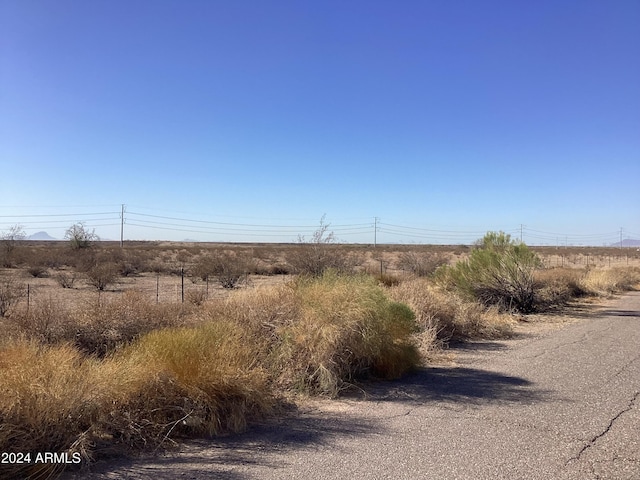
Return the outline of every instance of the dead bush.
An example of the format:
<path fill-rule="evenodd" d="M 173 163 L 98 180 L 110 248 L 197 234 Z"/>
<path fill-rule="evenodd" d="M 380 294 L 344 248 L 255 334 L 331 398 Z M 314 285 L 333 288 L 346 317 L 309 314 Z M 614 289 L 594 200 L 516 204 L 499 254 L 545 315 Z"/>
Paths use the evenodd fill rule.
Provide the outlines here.
<path fill-rule="evenodd" d="M 413 274 L 417 276 L 427 276 L 433 274 L 439 267 L 448 263 L 447 257 L 442 254 L 431 252 L 425 252 L 405 251 L 400 254 L 398 264 L 399 268 L 405 271 Z"/>
<path fill-rule="evenodd" d="M 187 301 L 194 305 L 199 306 L 203 304 L 207 299 L 207 293 L 205 289 L 201 288 L 194 288 L 187 290 L 186 295 Z"/>
<path fill-rule="evenodd" d="M 73 288 L 77 275 L 74 271 L 69 271 L 67 272 L 61 271 L 54 274 L 54 278 L 59 285 L 63 288 L 69 288 L 69 289 Z"/>
<path fill-rule="evenodd" d="M 86 274 L 89 284 L 93 286 L 99 291 L 103 291 L 116 281 L 118 269 L 116 265 L 112 263 L 96 264 L 87 270 Z"/>
<path fill-rule="evenodd" d="M 216 251 L 211 254 L 200 257 L 193 269 L 193 274 L 199 277 L 203 280 L 214 279 L 224 288 L 229 289 L 235 288 L 239 283 L 253 268 L 253 263 L 252 258 L 245 254 L 240 252 L 222 251 Z"/>
<path fill-rule="evenodd" d="M 510 336 L 513 320 L 510 315 L 500 313 L 497 307 L 487 307 L 476 301 L 467 300 L 453 291 L 447 291 L 424 278 L 418 278 L 401 283 L 396 287 L 389 289 L 390 295 L 394 300 L 405 303 L 410 306 L 416 315 L 416 319 L 422 330 L 421 336 L 427 336 L 422 340 L 423 347 L 430 349 L 434 347 L 429 344 L 431 340 L 435 341 L 439 340 L 446 341 L 453 339 L 459 340 L 477 338 L 497 338 Z"/>
<path fill-rule="evenodd" d="M 320 222 L 320 226 L 312 235 L 310 239 L 300 235 L 298 238 L 298 245 L 287 251 L 286 256 L 287 261 L 292 267 L 295 273 L 318 277 L 328 270 L 332 270 L 343 273 L 351 273 L 359 262 L 357 256 L 351 255 L 342 247 L 336 243 L 336 240 L 333 232 L 328 232 L 329 224 L 325 223 L 325 217 L 323 216 Z"/>
<path fill-rule="evenodd" d="M 6 276 L 4 277 L 0 277 L 0 317 L 4 317 L 15 304 L 22 298 L 26 296 L 26 286 L 21 282 L 17 281 L 14 276 Z"/>

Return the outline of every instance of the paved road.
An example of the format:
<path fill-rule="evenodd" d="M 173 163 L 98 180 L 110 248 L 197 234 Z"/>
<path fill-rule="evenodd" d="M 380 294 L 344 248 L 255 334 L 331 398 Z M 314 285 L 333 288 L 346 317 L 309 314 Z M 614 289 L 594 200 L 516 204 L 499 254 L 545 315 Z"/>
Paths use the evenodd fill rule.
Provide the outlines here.
<path fill-rule="evenodd" d="M 374 385 L 365 397 L 319 402 L 302 415 L 231 438 L 188 445 L 183 452 L 154 460 L 99 468 L 90 478 L 106 479 L 117 478 L 193 479 L 216 478 L 231 480 L 250 479 L 563 479 L 640 479 L 640 291 L 616 299 L 597 316 L 588 316 L 561 328 L 506 341 L 473 343 L 459 350 L 455 364 L 426 369 L 402 381 Z"/>

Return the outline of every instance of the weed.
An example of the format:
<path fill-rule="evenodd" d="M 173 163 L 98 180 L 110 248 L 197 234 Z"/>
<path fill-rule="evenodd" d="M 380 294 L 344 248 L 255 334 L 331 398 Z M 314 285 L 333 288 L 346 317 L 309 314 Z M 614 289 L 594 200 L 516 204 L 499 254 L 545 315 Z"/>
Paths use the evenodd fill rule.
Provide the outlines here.
<path fill-rule="evenodd" d="M 54 278 L 59 285 L 63 288 L 69 288 L 69 289 L 73 288 L 75 281 L 77 277 L 76 273 L 74 271 L 66 272 L 61 271 L 54 274 Z"/>
<path fill-rule="evenodd" d="M 419 356 L 413 340 L 413 335 L 417 329 L 412 311 L 406 306 L 389 300 L 373 278 L 365 275 L 341 276 L 329 270 L 321 278 L 300 278 L 294 287 L 296 299 L 300 306 L 300 316 L 297 321 L 281 327 L 277 333 L 282 341 L 278 351 L 286 358 L 286 368 L 279 379 L 286 384 L 325 395 L 334 396 L 353 379 L 366 374 L 388 378 L 396 378 L 419 363 Z"/>
<path fill-rule="evenodd" d="M 118 269 L 116 264 L 111 263 L 98 263 L 87 270 L 86 274 L 89 284 L 93 286 L 99 291 L 103 291 L 116 281 Z"/>
<path fill-rule="evenodd" d="M 511 332 L 512 318 L 508 315 L 499 313 L 496 307 L 487 307 L 476 301 L 467 300 L 453 292 L 448 292 L 423 277 L 401 283 L 399 286 L 389 289 L 391 297 L 410 306 L 415 313 L 417 322 L 420 327 L 420 342 L 424 350 L 430 351 L 437 347 L 439 341 L 447 341 L 453 339 L 484 338 L 497 338 L 509 336 Z"/>
<path fill-rule="evenodd" d="M 443 254 L 432 252 L 405 251 L 400 254 L 398 265 L 402 270 L 406 271 L 418 276 L 427 276 L 433 274 L 439 267 L 448 263 L 448 259 Z"/>
<path fill-rule="evenodd" d="M 326 270 L 330 269 L 345 273 L 353 271 L 354 264 L 358 261 L 352 256 L 349 256 L 339 245 L 335 245 L 336 242 L 334 233 L 328 231 L 329 224 L 325 223 L 325 217 L 323 216 L 320 221 L 320 226 L 313 234 L 311 239 L 307 239 L 303 236 L 298 236 L 298 245 L 294 248 L 287 252 L 287 262 L 292 266 L 294 271 L 299 274 L 317 276 L 321 276 Z"/>
<path fill-rule="evenodd" d="M 26 296 L 26 289 L 24 284 L 16 280 L 15 277 L 10 275 L 0 279 L 0 317 L 4 317 L 9 312 L 10 308 L 16 304 L 20 299 Z"/>

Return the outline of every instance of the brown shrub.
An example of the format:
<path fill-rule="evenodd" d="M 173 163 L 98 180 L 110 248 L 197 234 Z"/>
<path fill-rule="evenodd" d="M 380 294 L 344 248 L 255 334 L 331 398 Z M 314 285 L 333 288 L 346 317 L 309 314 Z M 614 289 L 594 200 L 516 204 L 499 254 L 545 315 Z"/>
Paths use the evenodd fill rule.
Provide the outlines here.
<path fill-rule="evenodd" d="M 69 308 L 54 299 L 50 298 L 36 302 L 31 308 L 16 310 L 6 328 L 12 337 L 22 337 L 48 344 L 55 344 L 65 342 L 72 344 L 86 354 L 102 357 L 131 342 L 146 333 L 159 328 L 183 325 L 186 321 L 190 309 L 174 304 L 155 304 L 144 295 L 135 291 L 127 291 L 115 300 L 79 304 L 76 308 Z"/>
<path fill-rule="evenodd" d="M 25 297 L 27 292 L 24 283 L 18 281 L 14 275 L 8 275 L 0 278 L 0 317 L 4 317 L 8 313 L 10 309 L 18 303 L 21 298 Z"/>
<path fill-rule="evenodd" d="M 88 283 L 93 286 L 99 291 L 103 291 L 115 282 L 117 278 L 118 268 L 116 264 L 112 263 L 97 263 L 88 269 L 86 272 Z"/>
<path fill-rule="evenodd" d="M 406 281 L 388 291 L 394 300 L 405 303 L 410 306 L 416 315 L 416 321 L 421 328 L 422 344 L 428 350 L 437 347 L 436 339 L 447 341 L 451 339 L 486 338 L 497 338 L 510 336 L 513 321 L 511 316 L 507 314 L 501 314 L 496 307 L 487 307 L 477 302 L 465 300 L 453 292 L 446 291 L 423 278 Z"/>
<path fill-rule="evenodd" d="M 433 274 L 439 267 L 448 263 L 448 258 L 443 254 L 435 252 L 427 252 L 405 251 L 400 254 L 398 262 L 399 268 L 405 271 L 413 274 L 417 276 L 427 276 Z"/>
<path fill-rule="evenodd" d="M 77 275 L 74 271 L 61 271 L 54 274 L 54 278 L 59 285 L 63 288 L 73 288 Z"/>

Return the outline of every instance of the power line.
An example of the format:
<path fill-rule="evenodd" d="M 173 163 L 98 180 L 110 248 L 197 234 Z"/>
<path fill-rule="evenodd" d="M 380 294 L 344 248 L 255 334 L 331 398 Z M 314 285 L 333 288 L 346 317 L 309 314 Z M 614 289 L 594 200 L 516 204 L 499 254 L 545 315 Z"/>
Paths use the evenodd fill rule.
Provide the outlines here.
<path fill-rule="evenodd" d="M 75 217 L 91 215 L 116 215 L 121 212 L 92 212 L 90 213 L 79 213 L 57 214 L 32 214 L 10 215 L 0 215 L 0 218 L 37 218 L 60 217 Z"/>
<path fill-rule="evenodd" d="M 187 232 L 221 236 L 276 237 L 290 237 L 313 232 L 319 228 L 319 224 L 308 224 L 304 221 L 285 223 L 215 221 L 201 217 L 160 215 L 131 211 L 121 204 L 118 211 L 94 211 L 81 213 L 76 210 L 71 213 L 37 213 L 0 215 L 0 226 L 15 224 L 16 220 L 32 229 L 35 224 L 43 228 L 59 228 L 59 224 L 79 221 L 92 228 L 120 226 L 120 241 L 124 242 L 125 226 L 158 230 Z M 326 224 L 329 230 L 341 236 L 364 236 L 373 233 L 374 245 L 380 242 L 380 234 L 439 243 L 469 243 L 495 229 L 473 229 L 430 228 L 408 224 L 382 222 L 377 216 L 370 221 L 361 223 L 352 223 Z M 556 244 L 616 242 L 640 236 L 626 229 L 601 233 L 583 233 L 577 234 L 554 232 L 532 228 L 522 224 L 514 228 L 500 230 L 520 237 L 523 241 Z M 147 207 L 136 207 L 142 209 Z"/>

